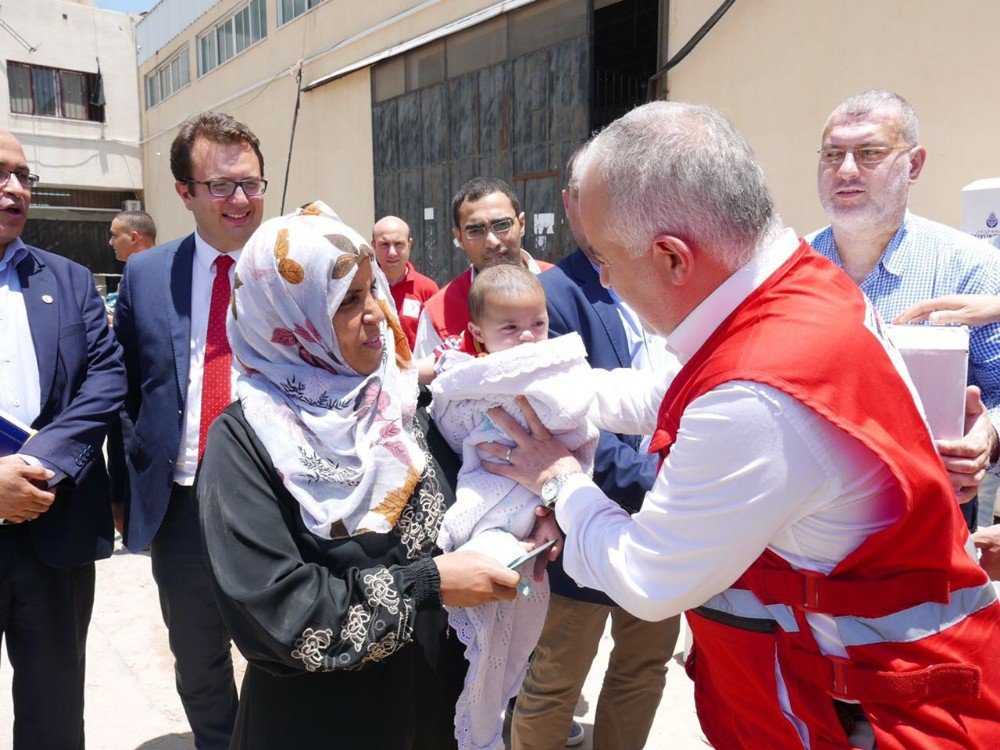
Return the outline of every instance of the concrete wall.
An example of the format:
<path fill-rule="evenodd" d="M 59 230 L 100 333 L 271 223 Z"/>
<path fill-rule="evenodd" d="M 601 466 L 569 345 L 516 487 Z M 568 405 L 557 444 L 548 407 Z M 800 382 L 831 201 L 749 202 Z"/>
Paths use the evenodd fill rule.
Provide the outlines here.
<path fill-rule="evenodd" d="M 496 0 L 426 0 L 417 3 L 404 0 L 330 0 L 277 28 L 277 1 L 267 0 L 267 38 L 200 78 L 196 77 L 196 36 L 243 6 L 246 0 L 222 0 L 157 52 L 140 69 L 140 87 L 145 76 L 187 43 L 192 74 L 191 84 L 142 114 L 146 205 L 166 238 L 191 231 L 192 220 L 176 195 L 169 169 L 169 148 L 181 122 L 190 115 L 208 109 L 227 112 L 251 127 L 261 140 L 269 186 L 265 202 L 266 216 L 276 215 L 280 209 L 295 99 L 295 82 L 290 70 L 303 59 L 303 85 L 359 60 L 493 4 Z M 366 68 L 303 94 L 290 172 L 286 210 L 316 198 L 326 201 L 350 224 L 366 235 L 374 222 L 370 69 Z"/>
<path fill-rule="evenodd" d="M 30 164 L 45 186 L 117 190 L 141 190 L 143 178 L 139 149 L 139 106 L 132 18 L 126 14 L 95 9 L 85 3 L 60 0 L 33 0 L 16 4 L 4 4 L 0 16 L 37 50 L 31 53 L 5 32 L 0 39 L 0 125 L 12 131 L 23 145 Z M 85 72 L 96 72 L 99 60 L 104 82 L 106 123 L 100 123 L 11 113 L 6 64 L 8 60 Z"/>
<path fill-rule="evenodd" d="M 1000 3 L 992 0 L 757 0 L 737 2 L 701 44 L 668 75 L 669 99 L 704 102 L 725 111 L 748 138 L 766 171 L 779 209 L 788 223 L 803 234 L 827 223 L 816 197 L 816 166 L 822 126 L 831 109 L 847 96 L 869 88 L 889 88 L 902 94 L 913 104 L 921 121 L 921 140 L 928 150 L 928 161 L 919 180 L 911 189 L 911 208 L 916 212 L 957 227 L 960 221 L 961 188 L 975 179 L 1000 176 L 1000 150 L 997 146 L 1000 99 L 997 95 L 997 35 L 1000 28 Z M 675 53 L 720 4 L 718 0 L 670 0 L 669 54 Z"/>

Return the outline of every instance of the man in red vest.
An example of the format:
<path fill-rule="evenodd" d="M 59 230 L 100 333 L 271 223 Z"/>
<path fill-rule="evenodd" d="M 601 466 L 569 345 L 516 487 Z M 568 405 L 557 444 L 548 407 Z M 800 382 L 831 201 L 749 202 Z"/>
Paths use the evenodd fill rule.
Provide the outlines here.
<path fill-rule="evenodd" d="M 452 199 L 454 227 L 452 231 L 455 241 L 469 259 L 470 267 L 446 285 L 427 302 L 418 324 L 414 354 L 419 360 L 438 355 L 445 349 L 462 347 L 462 338 L 470 321 L 467 304 L 467 296 L 476 272 L 490 266 L 503 263 L 519 264 L 536 274 L 551 267 L 549 263 L 537 262 L 521 247 L 525 221 L 516 193 L 504 180 L 478 176 L 465 183 Z"/>
<path fill-rule="evenodd" d="M 950 484 L 897 355 L 884 338 L 880 319 L 849 277 L 782 226 L 751 148 L 726 118 L 708 107 L 657 101 L 632 111 L 599 134 L 581 160 L 580 214 L 604 284 L 614 289 L 679 358 L 681 369 L 650 378 L 635 370 L 593 371 L 598 426 L 621 433 L 653 433 L 651 449 L 662 457 L 660 471 L 639 512 L 631 516 L 601 492 L 523 403 L 528 432 L 500 409 L 490 414 L 517 444 L 514 449 L 480 446 L 505 461 L 483 464 L 541 494 L 566 534 L 564 568 L 579 584 L 603 590 L 628 611 L 644 619 L 660 620 L 685 610 L 696 643 L 688 663 L 703 731 L 715 748 L 786 750 L 954 750 L 1000 746 L 1000 604 L 975 557 Z"/>
<path fill-rule="evenodd" d="M 438 285 L 431 279 L 416 271 L 409 259 L 413 244 L 413 240 L 409 225 L 397 216 L 387 216 L 377 221 L 372 230 L 372 242 L 379 267 L 387 279 L 396 307 L 400 325 L 412 350 L 414 346 L 418 321 L 426 301 L 440 290 Z"/>

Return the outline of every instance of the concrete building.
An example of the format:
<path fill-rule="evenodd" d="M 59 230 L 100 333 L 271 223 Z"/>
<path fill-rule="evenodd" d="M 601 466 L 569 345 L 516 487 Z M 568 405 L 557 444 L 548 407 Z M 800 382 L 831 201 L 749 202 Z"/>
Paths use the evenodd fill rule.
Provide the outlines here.
<path fill-rule="evenodd" d="M 658 66 L 658 8 L 666 0 L 410 0 L 161 0 L 137 27 L 143 102 L 143 157 L 148 205 L 166 237 L 190 230 L 191 220 L 176 197 L 168 164 L 169 146 L 181 122 L 195 111 L 212 109 L 229 112 L 252 127 L 262 141 L 268 179 L 267 214 L 278 214 L 287 174 L 286 209 L 319 197 L 362 233 L 368 233 L 376 214 L 395 213 L 408 220 L 417 238 L 412 258 L 423 271 L 445 281 L 464 265 L 451 240 L 450 196 L 464 180 L 481 173 L 504 177 L 518 189 L 528 217 L 527 248 L 539 257 L 554 260 L 569 250 L 571 239 L 560 218 L 563 163 L 592 130 L 645 98 L 646 82 Z M 289 153 L 300 63 L 302 89 L 294 145 Z"/>
<path fill-rule="evenodd" d="M 323 198 L 364 234 L 378 214 L 401 214 L 416 232 L 415 263 L 441 281 L 453 276 L 464 263 L 450 241 L 449 195 L 467 178 L 481 172 L 503 177 L 515 184 L 528 217 L 527 249 L 548 261 L 562 256 L 571 245 L 558 196 L 566 155 L 592 131 L 652 95 L 708 103 L 724 110 L 747 135 L 764 166 L 785 219 L 803 233 L 825 223 L 815 191 L 816 152 L 825 115 L 845 96 L 869 87 L 892 87 L 911 99 L 920 116 L 930 161 L 912 195 L 914 211 L 956 226 L 959 222 L 961 187 L 975 179 L 1000 174 L 1000 160 L 988 125 L 1000 111 L 993 89 L 992 30 L 1000 26 L 1000 3 L 981 0 L 941 3 L 936 0 L 820 0 L 805 3 L 794 0 L 474 0 L 162 0 L 137 27 L 143 96 L 142 129 L 147 201 L 167 236 L 190 230 L 190 219 L 175 196 L 168 166 L 169 144 L 183 118 L 203 109 L 226 110 L 247 123 L 261 136 L 270 184 L 265 207 L 270 216 L 279 213 L 286 176 L 285 210 L 315 198 Z M 674 68 L 649 82 L 715 13 L 720 19 Z M 294 143 L 290 144 L 300 68 L 302 89 Z"/>
<path fill-rule="evenodd" d="M 121 272 L 107 243 L 109 225 L 113 215 L 140 198 L 143 179 L 139 145 L 139 107 L 133 19 L 130 15 L 93 8 L 93 0 L 35 0 L 0 5 L 0 123 L 21 141 L 32 169 L 41 180 L 34 191 L 24 238 L 28 242 L 75 259 L 99 274 Z"/>

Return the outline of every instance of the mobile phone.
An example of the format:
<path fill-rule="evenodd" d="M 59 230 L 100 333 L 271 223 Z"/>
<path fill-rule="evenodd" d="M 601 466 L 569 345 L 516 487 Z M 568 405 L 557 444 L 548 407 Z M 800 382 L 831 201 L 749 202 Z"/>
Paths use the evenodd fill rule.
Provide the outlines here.
<path fill-rule="evenodd" d="M 540 545 L 509 563 L 508 562 L 507 568 L 514 570 L 520 567 L 540 554 L 548 550 L 555 544 L 556 540 L 552 539 Z"/>

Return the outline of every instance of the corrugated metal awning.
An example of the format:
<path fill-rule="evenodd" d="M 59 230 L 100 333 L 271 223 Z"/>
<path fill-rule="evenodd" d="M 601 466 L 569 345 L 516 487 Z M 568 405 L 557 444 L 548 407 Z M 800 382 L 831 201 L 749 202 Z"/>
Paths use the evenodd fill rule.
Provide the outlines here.
<path fill-rule="evenodd" d="M 521 7 L 535 2 L 535 0 L 505 0 L 432 30 L 419 35 L 411 39 L 359 60 L 308 83 L 302 90 L 306 92 L 336 80 L 356 71 L 422 46 Z M 351 37 L 337 46 L 345 46 L 355 40 Z M 366 30 L 365 35 L 369 34 L 372 30 Z"/>

